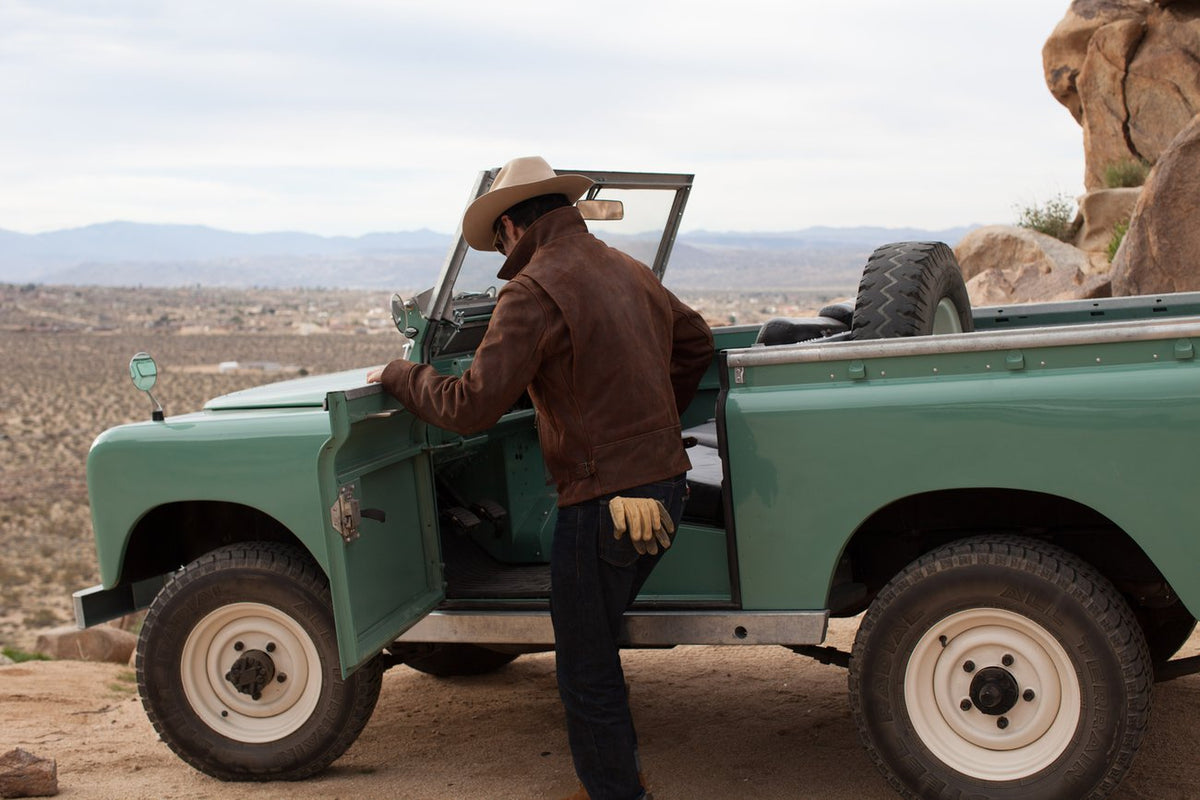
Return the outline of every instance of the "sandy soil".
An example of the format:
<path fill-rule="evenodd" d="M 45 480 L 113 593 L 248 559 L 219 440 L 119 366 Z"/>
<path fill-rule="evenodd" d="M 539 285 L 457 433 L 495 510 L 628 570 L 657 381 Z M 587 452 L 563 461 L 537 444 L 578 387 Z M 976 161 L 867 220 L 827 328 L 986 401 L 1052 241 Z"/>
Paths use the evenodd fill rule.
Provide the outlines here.
<path fill-rule="evenodd" d="M 117 798 L 204 798 L 211 800 L 254 798 L 404 798 L 409 800 L 560 798 L 575 788 L 554 682 L 552 654 L 524 656 L 491 676 L 439 680 L 399 666 L 386 674 L 379 708 L 357 743 L 323 775 L 300 784 L 224 784 L 192 770 L 159 741 L 143 712 L 129 667 L 75 662 L 32 662 L 0 668 L 0 753 L 17 746 L 58 762 L 61 797 L 82 800 Z M 649 781 L 658 800 L 725 798 L 827 798 L 833 800 L 885 800 L 896 796 L 864 755 L 848 711 L 845 671 L 800 657 L 780 648 L 679 647 L 668 651 L 631 651 L 624 656 Z M 1200 717 L 1200 676 L 1190 676 L 1156 686 L 1155 707 L 1142 750 L 1114 798 L 1118 800 L 1179 800 L 1200 796 L 1200 765 L 1194 756 L 1200 740 L 1194 721 Z M 854 626 L 837 621 L 831 632 L 831 643 L 848 646 Z M 1200 635 L 1196 635 L 1179 655 L 1200 653 Z"/>

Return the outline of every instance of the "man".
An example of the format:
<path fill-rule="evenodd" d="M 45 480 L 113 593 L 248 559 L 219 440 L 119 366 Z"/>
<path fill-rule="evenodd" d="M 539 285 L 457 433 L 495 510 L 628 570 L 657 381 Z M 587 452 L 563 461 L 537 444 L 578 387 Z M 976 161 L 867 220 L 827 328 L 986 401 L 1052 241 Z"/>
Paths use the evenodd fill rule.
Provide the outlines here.
<path fill-rule="evenodd" d="M 472 202 L 463 217 L 462 232 L 470 247 L 507 256 L 498 276 L 509 281 L 500 292 L 490 323 L 470 368 L 459 378 L 440 375 L 431 367 L 398 359 L 370 375 L 423 421 L 464 434 L 488 429 L 527 389 L 535 407 L 543 457 L 557 488 L 559 509 L 551 551 L 551 612 L 556 641 L 557 676 L 575 768 L 583 786 L 576 798 L 627 800 L 646 797 L 639 772 L 636 741 L 617 644 L 621 618 L 650 573 L 681 516 L 685 494 L 684 473 L 691 467 L 681 442 L 679 415 L 692 399 L 713 352 L 712 334 L 701 317 L 666 289 L 646 266 L 591 236 L 575 203 L 593 183 L 582 175 L 557 175 L 539 156 L 511 160 L 500 171 L 489 191 Z"/>

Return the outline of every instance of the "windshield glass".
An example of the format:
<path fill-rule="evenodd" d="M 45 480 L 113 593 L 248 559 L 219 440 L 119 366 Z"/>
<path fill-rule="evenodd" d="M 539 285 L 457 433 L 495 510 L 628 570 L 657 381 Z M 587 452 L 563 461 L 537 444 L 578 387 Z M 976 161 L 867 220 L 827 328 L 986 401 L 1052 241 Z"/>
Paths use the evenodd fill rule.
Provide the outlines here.
<path fill-rule="evenodd" d="M 592 220 L 587 223 L 590 231 L 600 239 L 648 265 L 652 264 L 659 247 L 675 196 L 675 191 L 652 189 L 627 190 L 602 187 L 594 199 L 621 201 L 625 212 L 621 220 Z M 496 276 L 504 262 L 504 257 L 495 252 L 484 252 L 470 249 L 466 252 L 453 292 L 456 298 L 474 297 L 488 292 L 489 288 L 499 289 L 504 282 Z"/>

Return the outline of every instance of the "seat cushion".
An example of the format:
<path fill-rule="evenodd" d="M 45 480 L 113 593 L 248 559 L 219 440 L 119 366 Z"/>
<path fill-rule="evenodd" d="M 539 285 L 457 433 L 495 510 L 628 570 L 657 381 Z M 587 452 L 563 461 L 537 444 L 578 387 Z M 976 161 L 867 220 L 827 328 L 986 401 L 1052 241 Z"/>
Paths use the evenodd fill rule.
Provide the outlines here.
<path fill-rule="evenodd" d="M 755 344 L 767 346 L 796 343 L 823 338 L 848 331 L 850 327 L 837 319 L 821 316 L 820 317 L 795 319 L 787 318 L 774 318 L 764 323 L 757 336 Z"/>
<path fill-rule="evenodd" d="M 698 443 L 686 451 L 693 467 L 687 474 L 687 484 L 689 491 L 689 498 L 684 510 L 683 519 L 721 528 L 725 526 L 723 498 L 723 466 L 716 444 L 715 420 L 705 424 L 684 430 L 683 437 L 694 437 Z"/>

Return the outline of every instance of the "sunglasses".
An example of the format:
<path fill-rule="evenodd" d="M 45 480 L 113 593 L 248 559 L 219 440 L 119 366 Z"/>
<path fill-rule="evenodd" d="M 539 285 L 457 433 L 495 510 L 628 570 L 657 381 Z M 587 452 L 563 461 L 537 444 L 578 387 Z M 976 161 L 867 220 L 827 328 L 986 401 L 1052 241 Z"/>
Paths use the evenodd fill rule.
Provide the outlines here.
<path fill-rule="evenodd" d="M 494 230 L 493 248 L 503 255 L 507 255 L 502 238 L 502 233 L 503 229 L 502 222 L 503 217 L 497 219 Z"/>

